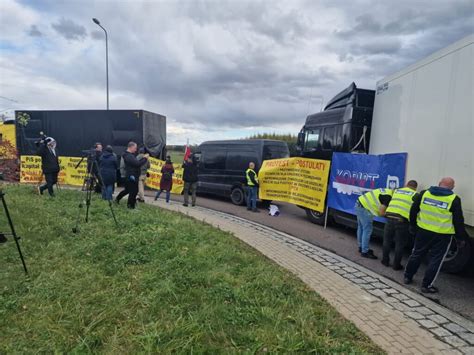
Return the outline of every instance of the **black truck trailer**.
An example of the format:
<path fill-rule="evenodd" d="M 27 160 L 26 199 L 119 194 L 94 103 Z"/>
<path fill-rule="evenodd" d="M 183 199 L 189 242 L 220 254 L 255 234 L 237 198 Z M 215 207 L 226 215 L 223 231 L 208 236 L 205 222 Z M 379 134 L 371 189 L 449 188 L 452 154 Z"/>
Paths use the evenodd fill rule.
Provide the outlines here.
<path fill-rule="evenodd" d="M 128 142 L 134 141 L 140 146 L 144 146 L 152 157 L 163 159 L 166 153 L 166 116 L 144 110 L 57 110 L 51 111 L 35 110 L 15 111 L 16 139 L 19 155 L 34 155 L 36 151 L 35 142 L 39 139 L 41 132 L 54 138 L 58 143 L 58 150 L 61 156 L 67 156 L 78 157 L 83 155 L 83 151 L 91 148 L 96 142 L 100 142 L 104 145 L 111 145 L 116 153 L 120 153 L 125 149 Z"/>

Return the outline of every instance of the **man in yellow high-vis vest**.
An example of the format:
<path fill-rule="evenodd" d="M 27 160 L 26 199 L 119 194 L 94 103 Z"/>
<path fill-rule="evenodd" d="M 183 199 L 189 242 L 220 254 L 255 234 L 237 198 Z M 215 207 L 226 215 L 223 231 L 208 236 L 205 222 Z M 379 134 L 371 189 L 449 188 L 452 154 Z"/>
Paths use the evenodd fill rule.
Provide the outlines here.
<path fill-rule="evenodd" d="M 258 193 L 258 189 L 259 183 L 257 174 L 254 169 L 255 169 L 255 163 L 250 161 L 249 167 L 246 171 L 247 198 L 247 210 L 250 210 L 254 212 L 260 212 L 256 206 Z"/>
<path fill-rule="evenodd" d="M 385 188 L 381 188 L 369 191 L 359 197 L 355 205 L 355 210 L 358 224 L 357 233 L 357 239 L 360 253 L 362 257 L 373 259 L 377 259 L 373 252 L 369 247 L 370 239 L 373 228 L 373 218 L 376 216 L 383 216 L 393 194 L 393 190 Z"/>
<path fill-rule="evenodd" d="M 382 264 L 386 266 L 390 266 L 390 252 L 393 241 L 395 246 L 395 252 L 393 266 L 393 270 L 403 270 L 401 263 L 404 248 L 408 239 L 409 229 L 409 214 L 416 192 L 418 184 L 415 180 L 411 180 L 402 188 L 396 189 L 393 194 L 390 202 L 386 210 L 385 216 L 387 220 L 384 228 L 383 245 L 383 251 Z"/>
<path fill-rule="evenodd" d="M 410 284 L 421 263 L 425 255 L 429 252 L 430 258 L 422 283 L 421 291 L 424 293 L 435 293 L 439 291 L 433 284 L 438 275 L 445 257 L 449 250 L 453 235 L 456 235 L 459 248 L 463 245 L 468 236 L 465 229 L 461 201 L 459 197 L 453 193 L 455 182 L 453 178 L 447 177 L 441 180 L 438 186 L 433 186 L 426 190 L 421 192 L 415 199 L 410 211 L 410 229 L 416 229 L 415 245 L 405 270 L 405 276 L 404 280 L 405 284 Z"/>

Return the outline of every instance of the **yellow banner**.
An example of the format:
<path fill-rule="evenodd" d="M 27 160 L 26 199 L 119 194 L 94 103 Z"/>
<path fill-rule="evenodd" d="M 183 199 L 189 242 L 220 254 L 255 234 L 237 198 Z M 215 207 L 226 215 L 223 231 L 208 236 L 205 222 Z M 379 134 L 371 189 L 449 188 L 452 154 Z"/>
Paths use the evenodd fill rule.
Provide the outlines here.
<path fill-rule="evenodd" d="M 87 162 L 85 158 L 78 168 L 75 168 L 81 158 L 75 157 L 59 157 L 61 170 L 58 176 L 58 182 L 61 184 L 76 186 L 82 186 L 87 172 Z M 44 179 L 41 168 L 41 158 L 38 156 L 21 156 L 20 175 L 20 183 L 41 183 Z M 161 169 L 165 162 L 154 158 L 150 158 L 150 169 L 148 170 L 149 176 L 146 181 L 147 186 L 154 189 L 159 190 L 160 186 L 161 173 Z M 182 165 L 174 164 L 175 173 L 173 176 L 173 183 L 171 192 L 177 194 L 182 194 L 184 183 L 182 179 L 183 173 Z"/>
<path fill-rule="evenodd" d="M 161 171 L 162 167 L 166 162 L 150 157 L 150 169 L 148 170 L 149 176 L 146 181 L 146 186 L 156 190 L 160 190 Z M 184 186 L 183 177 L 183 169 L 181 164 L 173 164 L 175 172 L 172 179 L 173 183 L 171 192 L 175 194 L 181 194 L 183 190 Z"/>
<path fill-rule="evenodd" d="M 16 158 L 16 132 L 14 124 L 6 124 L 0 123 L 0 159 L 12 159 Z"/>
<path fill-rule="evenodd" d="M 287 202 L 312 209 L 320 212 L 324 211 L 325 202 L 330 166 L 330 161 L 302 158 L 287 158 L 264 161 L 259 173 L 259 180 L 260 184 L 259 195 L 260 199 L 280 201 Z"/>
<path fill-rule="evenodd" d="M 59 184 L 78 186 L 82 186 L 86 173 L 87 167 L 87 163 L 85 159 L 76 170 L 75 167 L 81 158 L 73 157 L 59 157 L 60 166 L 61 170 L 58 176 L 58 180 Z M 20 157 L 20 183 L 41 183 L 44 179 L 41 167 L 41 157 L 37 156 L 26 156 L 24 155 Z"/>

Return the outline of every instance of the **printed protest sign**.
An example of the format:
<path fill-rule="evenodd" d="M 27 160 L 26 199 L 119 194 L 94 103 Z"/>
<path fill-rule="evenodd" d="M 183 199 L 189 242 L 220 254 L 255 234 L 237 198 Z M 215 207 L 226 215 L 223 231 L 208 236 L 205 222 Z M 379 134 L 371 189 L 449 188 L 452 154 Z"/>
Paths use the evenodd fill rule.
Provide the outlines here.
<path fill-rule="evenodd" d="M 330 166 L 330 161 L 302 158 L 287 158 L 264 161 L 259 173 L 259 180 L 260 184 L 259 195 L 260 199 L 280 201 L 291 203 L 318 211 L 323 213 L 324 209 Z"/>

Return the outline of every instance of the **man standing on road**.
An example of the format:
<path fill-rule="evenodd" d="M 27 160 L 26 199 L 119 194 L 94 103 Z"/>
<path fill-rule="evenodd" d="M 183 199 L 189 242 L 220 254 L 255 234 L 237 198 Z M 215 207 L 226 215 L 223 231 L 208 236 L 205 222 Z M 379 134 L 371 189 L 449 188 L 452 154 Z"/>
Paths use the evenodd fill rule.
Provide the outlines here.
<path fill-rule="evenodd" d="M 183 170 L 184 192 L 184 202 L 183 206 L 187 207 L 189 200 L 189 192 L 192 196 L 192 206 L 195 206 L 196 202 L 196 194 L 198 178 L 198 168 L 192 156 L 190 155 L 187 160 L 182 164 Z"/>
<path fill-rule="evenodd" d="M 385 224 L 383 240 L 383 253 L 382 264 L 386 266 L 390 266 L 390 252 L 393 240 L 395 243 L 395 253 L 393 267 L 394 270 L 403 270 L 401 263 L 404 248 L 408 239 L 409 229 L 409 219 L 410 209 L 413 203 L 413 200 L 416 195 L 416 190 L 418 185 L 415 180 L 410 180 L 405 187 L 401 188 L 395 190 L 388 206 L 385 216 L 387 219 L 387 223 Z"/>
<path fill-rule="evenodd" d="M 254 212 L 260 212 L 256 206 L 258 191 L 258 187 L 259 185 L 257 173 L 255 171 L 255 163 L 250 161 L 249 167 L 246 171 L 247 196 L 247 210 L 250 210 Z"/>
<path fill-rule="evenodd" d="M 38 187 L 38 192 L 42 195 L 45 189 L 47 189 L 50 196 L 54 197 L 53 185 L 57 184 L 58 176 L 60 170 L 60 166 L 58 156 L 56 149 L 56 141 L 51 137 L 47 137 L 43 139 L 36 143 L 37 145 L 37 155 L 41 156 L 42 162 L 42 171 L 45 177 L 45 184 Z"/>
<path fill-rule="evenodd" d="M 385 216 L 385 211 L 390 202 L 393 190 L 384 188 L 380 188 L 378 189 L 372 190 L 360 196 L 355 205 L 355 210 L 357 217 L 358 226 L 357 231 L 357 239 L 360 253 L 362 257 L 373 259 L 377 259 L 373 252 L 369 247 L 370 239 L 373 228 L 373 220 L 374 216 Z"/>
<path fill-rule="evenodd" d="M 141 170 L 141 166 L 145 165 L 147 163 L 149 155 L 148 154 L 144 154 L 142 159 L 138 160 L 135 155 L 137 151 L 137 144 L 134 142 L 129 142 L 127 148 L 122 157 L 124 161 L 126 177 L 125 178 L 125 188 L 117 196 L 116 200 L 117 204 L 124 196 L 128 194 L 128 198 L 127 207 L 134 210 L 136 203 L 136 197 L 138 193 L 138 182 Z"/>
<path fill-rule="evenodd" d="M 459 247 L 463 247 L 467 237 L 467 233 L 464 226 L 464 220 L 460 198 L 453 191 L 455 184 L 454 178 L 446 177 L 439 182 L 439 186 L 433 186 L 426 190 L 421 192 L 415 199 L 410 211 L 410 228 L 414 233 L 416 229 L 415 245 L 406 267 L 404 280 L 405 284 L 410 284 L 419 267 L 422 260 L 427 253 L 430 252 L 430 259 L 422 283 L 421 291 L 424 293 L 437 293 L 438 289 L 433 285 L 440 270 L 445 257 L 451 245 L 453 235 L 456 235 L 456 239 Z"/>

